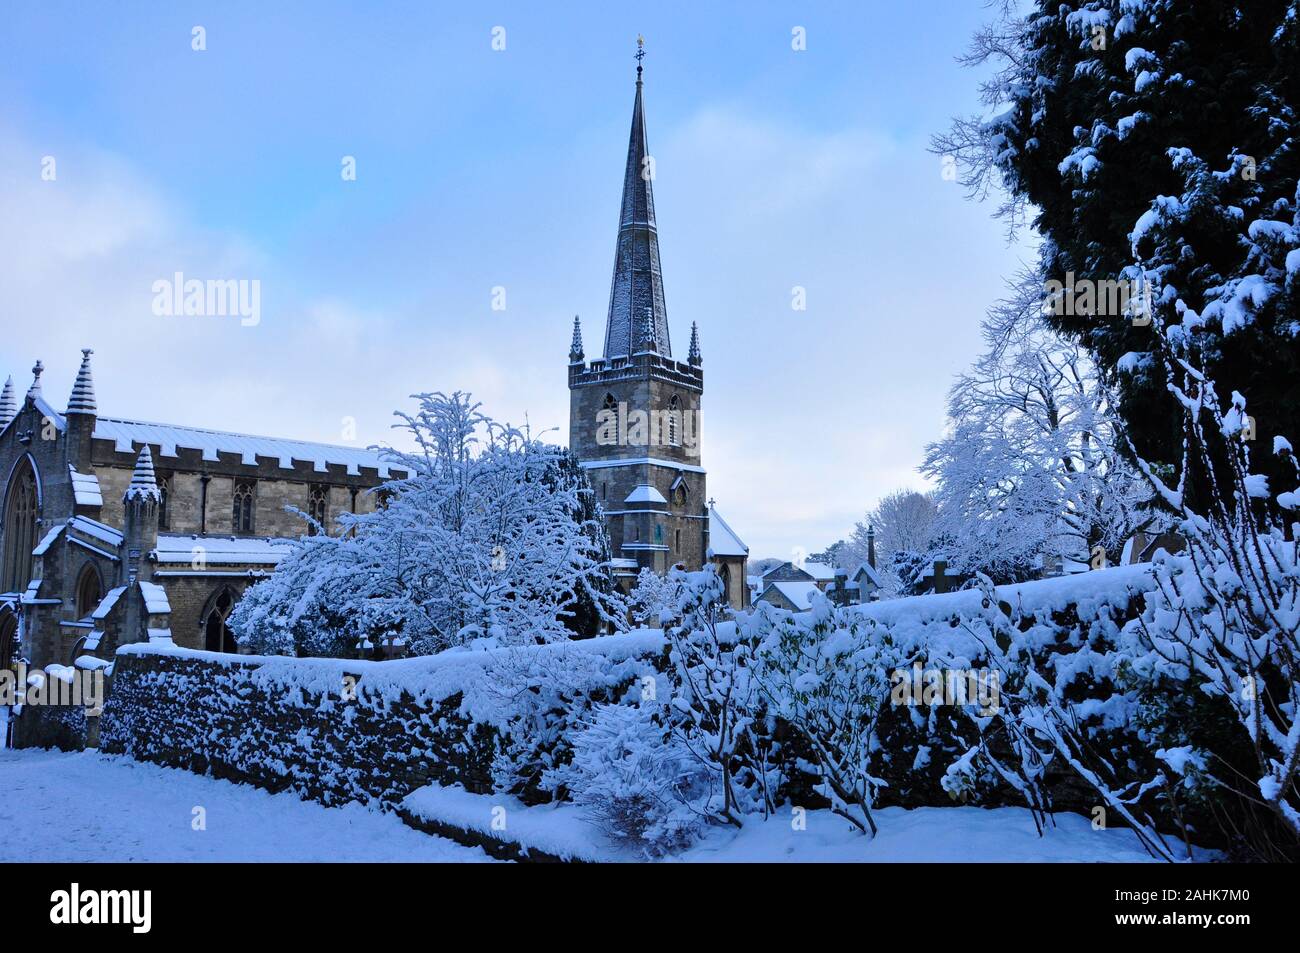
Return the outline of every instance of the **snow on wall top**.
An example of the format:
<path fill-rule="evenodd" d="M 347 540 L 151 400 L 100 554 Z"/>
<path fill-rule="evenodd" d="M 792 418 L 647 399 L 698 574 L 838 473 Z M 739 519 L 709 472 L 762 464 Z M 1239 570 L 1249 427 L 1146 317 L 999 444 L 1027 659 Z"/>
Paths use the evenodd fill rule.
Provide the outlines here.
<path fill-rule="evenodd" d="M 1057 612 L 1078 604 L 1122 601 L 1130 592 L 1151 590 L 1154 584 L 1149 563 L 1127 566 L 1119 566 L 1077 574 L 995 587 L 998 597 L 1014 607 L 1043 612 Z M 960 615 L 974 616 L 980 614 L 982 597 L 980 590 L 970 590 L 886 600 L 854 607 L 861 615 L 888 626 L 906 622 L 932 622 Z"/>
<path fill-rule="evenodd" d="M 666 504 L 668 500 L 654 487 L 647 484 L 640 484 L 635 487 L 624 500 L 625 503 L 647 503 Z"/>
<path fill-rule="evenodd" d="M 139 586 L 145 601 L 146 611 L 150 614 L 170 614 L 171 610 L 168 598 L 162 587 L 149 581 L 141 580 Z"/>
<path fill-rule="evenodd" d="M 67 524 L 77 531 L 106 543 L 116 548 L 122 544 L 123 536 L 121 532 L 107 525 L 84 516 L 74 516 Z"/>
<path fill-rule="evenodd" d="M 109 591 L 104 597 L 93 613 L 91 618 L 96 622 L 101 621 L 108 616 L 120 598 L 126 592 L 127 586 L 119 586 Z"/>
<path fill-rule="evenodd" d="M 64 530 L 67 524 L 65 523 L 59 523 L 49 530 L 32 552 L 32 556 L 44 556 L 55 541 Z"/>
<path fill-rule="evenodd" d="M 69 469 L 76 505 L 83 506 L 101 507 L 103 503 L 101 489 L 97 476 L 90 474 L 81 474 L 69 464 Z"/>
<path fill-rule="evenodd" d="M 438 703 L 482 681 L 484 670 L 495 664 L 522 664 L 529 660 L 542 664 L 560 664 L 565 658 L 600 657 L 611 663 L 628 662 L 662 652 L 666 641 L 662 629 L 643 629 L 587 640 L 551 643 L 523 648 L 453 649 L 436 655 L 381 661 L 226 654 L 144 642 L 119 646 L 116 655 L 161 655 L 200 660 L 228 667 L 253 667 L 253 682 L 266 689 L 297 689 L 324 697 L 336 694 L 343 674 L 359 676 L 356 692 L 394 702 L 407 692 L 418 701 Z"/>
<path fill-rule="evenodd" d="M 296 547 L 293 540 L 270 538 L 160 534 L 153 553 L 160 564 L 176 563 L 191 564 L 200 561 L 207 564 L 253 564 L 276 565 Z"/>
<path fill-rule="evenodd" d="M 135 454 L 138 443 L 158 445 L 162 457 L 176 457 L 180 448 L 200 451 L 204 461 L 217 462 L 219 452 L 239 455 L 245 465 L 256 466 L 258 456 L 277 460 L 282 468 L 292 469 L 294 460 L 311 463 L 315 472 L 325 472 L 330 464 L 346 466 L 348 475 L 360 475 L 360 467 L 376 469 L 382 479 L 390 478 L 390 466 L 378 451 L 315 443 L 105 417 L 98 417 L 93 437 L 113 441 L 118 452 Z"/>

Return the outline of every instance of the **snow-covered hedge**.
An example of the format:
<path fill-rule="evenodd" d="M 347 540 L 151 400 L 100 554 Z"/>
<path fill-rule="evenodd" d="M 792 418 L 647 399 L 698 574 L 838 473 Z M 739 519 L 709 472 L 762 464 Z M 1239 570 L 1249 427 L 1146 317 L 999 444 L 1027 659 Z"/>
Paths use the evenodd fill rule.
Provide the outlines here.
<path fill-rule="evenodd" d="M 473 793 L 513 794 L 524 802 L 575 801 L 606 827 L 652 854 L 679 849 L 704 823 L 740 824 L 788 805 L 833 808 L 868 830 L 875 807 L 1026 804 L 1042 812 L 1065 809 L 1132 825 L 1151 838 L 1184 825 L 1203 831 L 1195 781 L 1199 752 L 1219 750 L 1234 737 L 1215 700 L 1136 679 L 1123 662 L 1126 641 L 1149 607 L 1157 577 L 1148 565 L 1028 583 L 841 608 L 817 599 L 812 613 L 792 614 L 764 605 L 736 620 L 706 619 L 697 605 L 682 614 L 689 625 L 574 642 L 485 650 L 456 649 L 436 656 L 381 662 L 225 655 L 142 645 L 121 648 L 100 730 L 105 749 L 298 793 L 330 803 L 355 799 L 394 804 L 423 784 L 454 785 Z M 927 698 L 899 703 L 896 671 L 997 672 L 1001 696 L 995 705 Z M 1067 711 L 1074 734 L 1058 737 L 1051 711 Z"/>
<path fill-rule="evenodd" d="M 457 784 L 475 793 L 506 789 L 532 800 L 546 798 L 543 773 L 568 757 L 568 740 L 583 712 L 594 703 L 619 699 L 621 691 L 655 675 L 648 661 L 664 652 L 661 633 L 639 631 L 595 640 L 485 651 L 455 650 L 435 656 L 383 662 L 228 655 L 140 644 L 120 648 L 100 728 L 103 748 L 138 758 L 245 781 L 273 790 L 290 789 L 328 804 L 351 800 L 395 802 L 426 782 Z"/>

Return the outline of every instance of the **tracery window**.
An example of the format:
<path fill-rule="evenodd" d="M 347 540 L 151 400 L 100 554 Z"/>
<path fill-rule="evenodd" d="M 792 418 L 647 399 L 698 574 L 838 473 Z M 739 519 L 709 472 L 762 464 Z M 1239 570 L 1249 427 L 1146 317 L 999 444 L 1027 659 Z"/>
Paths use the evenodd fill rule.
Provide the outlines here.
<path fill-rule="evenodd" d="M 255 527 L 254 515 L 255 511 L 256 485 L 254 481 L 237 480 L 234 485 L 233 498 L 232 531 L 236 534 L 251 534 Z"/>
<path fill-rule="evenodd" d="M 159 530 L 169 530 L 171 526 L 171 512 L 172 476 L 168 474 L 157 473 L 155 477 L 160 494 L 159 515 Z"/>
<path fill-rule="evenodd" d="M 329 486 L 316 484 L 309 487 L 308 504 L 307 509 L 308 515 L 327 531 L 329 511 Z M 314 526 L 310 526 L 308 531 L 310 535 L 315 535 L 318 531 Z"/>
<path fill-rule="evenodd" d="M 33 550 L 37 544 L 39 493 L 36 475 L 29 459 L 24 459 L 12 476 L 5 500 L 3 565 L 0 574 L 0 591 L 17 592 L 24 590 L 30 581 L 33 567 Z"/>

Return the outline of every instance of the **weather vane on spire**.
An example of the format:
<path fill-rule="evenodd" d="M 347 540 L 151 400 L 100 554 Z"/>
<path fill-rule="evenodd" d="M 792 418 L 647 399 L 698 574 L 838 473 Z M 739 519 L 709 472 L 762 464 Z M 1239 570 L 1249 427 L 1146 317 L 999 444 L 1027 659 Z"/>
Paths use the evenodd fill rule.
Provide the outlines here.
<path fill-rule="evenodd" d="M 639 75 L 642 69 L 641 62 L 645 56 L 644 41 L 644 36 L 638 33 L 637 42 L 637 50 L 635 57 L 638 62 L 637 70 Z"/>

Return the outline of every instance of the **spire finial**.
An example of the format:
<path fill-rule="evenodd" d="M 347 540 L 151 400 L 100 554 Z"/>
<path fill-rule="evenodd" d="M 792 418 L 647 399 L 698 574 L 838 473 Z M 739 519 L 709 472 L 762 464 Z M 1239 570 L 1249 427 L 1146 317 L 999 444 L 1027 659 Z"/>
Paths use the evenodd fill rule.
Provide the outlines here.
<path fill-rule="evenodd" d="M 41 396 L 42 392 L 40 378 L 44 368 L 42 361 L 37 360 L 32 369 L 33 377 L 33 382 L 27 394 L 28 398 L 35 398 Z"/>
<path fill-rule="evenodd" d="M 150 501 L 157 503 L 161 501 L 161 493 L 157 484 L 152 456 L 149 446 L 145 443 L 137 459 L 131 482 L 124 496 L 124 501 Z"/>
<path fill-rule="evenodd" d="M 82 351 L 83 357 L 67 409 L 67 414 L 95 414 L 97 410 L 90 360 L 93 350 L 85 347 Z"/>
<path fill-rule="evenodd" d="M 570 353 L 570 363 L 580 363 L 584 361 L 584 356 L 579 315 L 575 315 L 573 329 L 573 334 Z"/>
<path fill-rule="evenodd" d="M 698 366 L 702 364 L 697 324 L 693 321 L 692 326 L 691 337 L 688 352 L 688 361 L 691 365 Z"/>
<path fill-rule="evenodd" d="M 641 84 L 642 66 L 642 60 L 645 58 L 644 39 L 643 35 L 638 34 L 637 41 L 637 51 L 635 55 L 637 62 L 637 83 Z"/>
<path fill-rule="evenodd" d="M 9 377 L 4 386 L 3 391 L 0 395 L 0 430 L 6 427 L 16 417 L 18 409 L 14 392 L 12 377 Z"/>

